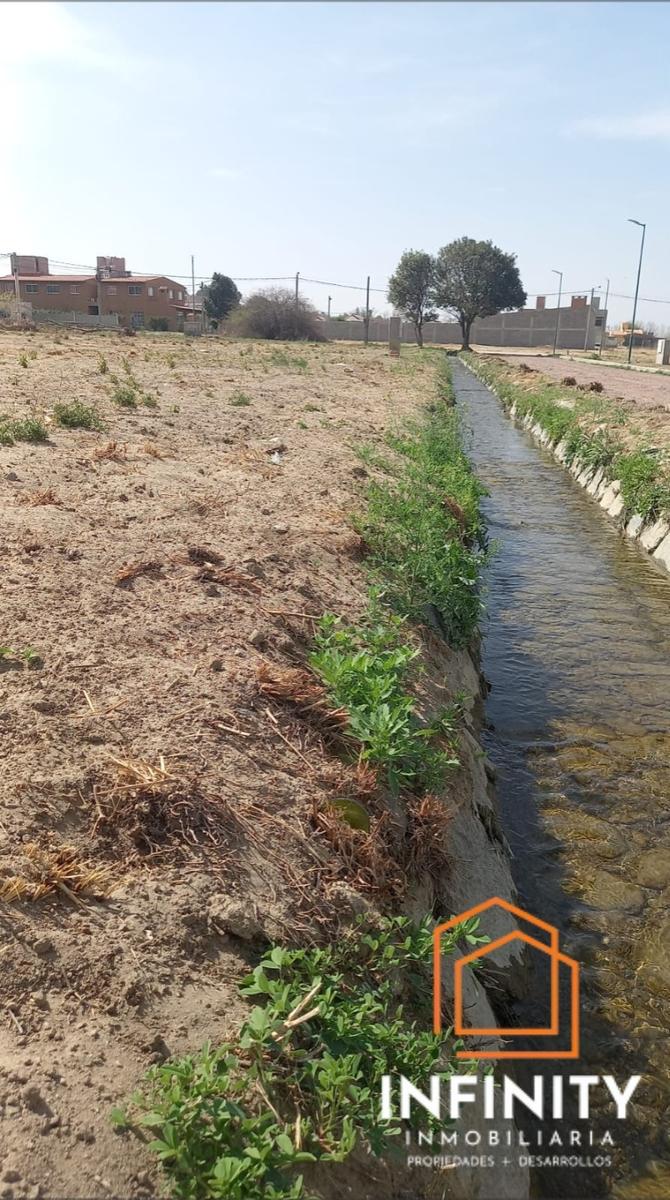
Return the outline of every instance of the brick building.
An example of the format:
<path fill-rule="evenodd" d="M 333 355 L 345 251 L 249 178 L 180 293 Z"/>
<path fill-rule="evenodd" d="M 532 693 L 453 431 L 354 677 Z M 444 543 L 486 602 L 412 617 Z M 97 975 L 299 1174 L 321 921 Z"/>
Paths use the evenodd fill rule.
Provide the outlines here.
<path fill-rule="evenodd" d="M 124 258 L 98 256 L 96 273 L 92 274 L 71 275 L 51 274 L 47 258 L 13 255 L 12 260 L 12 274 L 0 277 L 0 292 L 15 291 L 18 284 L 20 301 L 31 303 L 34 309 L 84 314 L 91 316 L 117 314 L 121 326 L 139 328 L 152 328 L 154 317 L 173 331 L 181 328 L 186 291 L 182 284 L 163 276 L 134 275 L 126 271 Z"/>

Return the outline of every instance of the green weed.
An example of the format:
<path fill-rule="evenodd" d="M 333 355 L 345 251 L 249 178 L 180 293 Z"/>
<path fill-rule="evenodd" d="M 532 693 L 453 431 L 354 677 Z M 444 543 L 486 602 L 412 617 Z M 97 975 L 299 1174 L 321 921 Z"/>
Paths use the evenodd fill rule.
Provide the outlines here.
<path fill-rule="evenodd" d="M 108 373 L 108 364 L 106 358 L 102 355 L 100 355 L 97 369 L 100 374 L 104 375 Z"/>
<path fill-rule="evenodd" d="M 5 417 L 0 417 L 0 445 L 10 445 L 15 442 L 22 441 L 33 443 L 39 443 L 48 441 L 48 432 L 46 427 L 39 419 L 31 417 L 13 420 Z"/>
<path fill-rule="evenodd" d="M 241 985 L 241 994 L 255 1002 L 236 1040 L 215 1048 L 207 1043 L 199 1054 L 152 1068 L 145 1093 L 132 1097 L 140 1126 L 154 1134 L 152 1145 L 168 1178 L 171 1195 L 185 1200 L 310 1200 L 299 1168 L 305 1163 L 344 1161 L 361 1140 L 373 1153 L 382 1154 L 401 1132 L 398 1121 L 385 1126 L 379 1119 L 380 1078 L 388 1072 L 422 1080 L 439 1070 L 444 1079 L 465 1066 L 454 1055 L 462 1044 L 430 1033 L 432 920 L 415 926 L 405 917 L 362 922 L 328 946 L 304 949 L 273 947 Z M 443 954 L 454 954 L 461 939 L 469 946 L 480 943 L 476 920 L 451 931 L 444 939 Z M 118 1128 L 133 1126 L 133 1113 L 116 1108 L 112 1119 Z"/>
<path fill-rule="evenodd" d="M 360 758 L 378 769 L 392 793 L 396 796 L 401 788 L 431 790 L 441 786 L 447 769 L 459 765 L 453 741 L 459 711 L 455 708 L 446 709 L 430 724 L 419 720 L 415 698 L 406 689 L 417 652 L 408 643 L 403 621 L 374 606 L 370 611 L 367 623 L 357 627 L 344 625 L 335 615 L 327 614 L 321 618 L 315 636 L 315 648 L 309 663 L 324 683 L 335 706 L 347 710 L 350 731 L 361 746 Z M 442 746 L 446 737 L 449 749 Z"/>
<path fill-rule="evenodd" d="M 230 406 L 241 407 L 249 406 L 253 403 L 251 397 L 247 394 L 238 390 L 233 392 L 229 398 L 229 402 Z"/>
<path fill-rule="evenodd" d="M 19 358 L 19 363 L 22 368 L 28 368 L 29 364 L 28 358 L 26 354 L 22 354 Z"/>
<path fill-rule="evenodd" d="M 113 402 L 121 407 L 133 409 L 137 407 L 138 399 L 136 391 L 133 385 L 129 384 L 117 384 L 114 389 L 112 395 Z"/>
<path fill-rule="evenodd" d="M 72 429 L 79 428 L 89 430 L 102 430 L 104 426 L 95 409 L 78 401 L 56 404 L 53 409 L 55 421 L 61 426 Z"/>
<path fill-rule="evenodd" d="M 643 448 L 634 452 L 621 454 L 614 460 L 613 473 L 621 482 L 621 494 L 625 507 L 625 515 L 639 514 L 645 521 L 658 517 L 661 512 L 670 510 L 670 479 L 665 465 L 656 455 Z"/>
<path fill-rule="evenodd" d="M 269 356 L 269 361 L 272 365 L 277 366 L 284 367 L 304 372 L 308 371 L 309 365 L 308 360 L 303 357 L 292 355 L 283 350 L 275 349 Z"/>
<path fill-rule="evenodd" d="M 421 421 L 410 424 L 386 440 L 404 460 L 396 479 L 388 482 L 373 482 L 367 493 L 367 511 L 355 522 L 370 551 L 368 561 L 374 578 L 383 588 L 386 599 L 399 614 L 424 622 L 433 608 L 439 614 L 448 640 L 455 646 L 467 644 L 473 635 L 482 609 L 478 585 L 480 571 L 484 561 L 484 531 L 478 508 L 484 490 L 473 475 L 461 445 L 457 412 L 440 402 Z"/>

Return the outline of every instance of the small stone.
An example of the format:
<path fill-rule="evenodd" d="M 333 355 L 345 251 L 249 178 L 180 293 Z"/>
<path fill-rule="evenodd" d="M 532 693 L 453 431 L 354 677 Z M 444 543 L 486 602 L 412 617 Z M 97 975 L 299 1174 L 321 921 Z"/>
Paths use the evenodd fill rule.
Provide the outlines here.
<path fill-rule="evenodd" d="M 21 1175 L 19 1171 L 10 1167 L 3 1172 L 2 1179 L 6 1183 L 19 1182 L 21 1178 Z"/>
<path fill-rule="evenodd" d="M 46 957 L 54 953 L 56 948 L 51 938 L 47 937 L 42 937 L 37 939 L 33 944 L 33 948 L 36 954 L 40 955 L 42 957 Z"/>
<path fill-rule="evenodd" d="M 275 437 L 270 439 L 266 446 L 266 452 L 270 454 L 275 453 L 282 453 L 286 451 L 287 447 L 285 442 L 280 437 Z"/>
<path fill-rule="evenodd" d="M 213 659 L 210 664 L 210 669 L 215 672 L 219 672 L 223 671 L 224 667 L 223 660 L 219 659 Z"/>
<path fill-rule="evenodd" d="M 31 994 L 31 1000 L 36 1007 L 43 1010 L 49 1010 L 49 1005 L 48 1000 L 44 991 L 37 991 L 32 993 Z"/>
<path fill-rule="evenodd" d="M 251 940 L 262 933 L 262 928 L 258 919 L 253 901 L 249 899 L 241 899 L 215 897 L 211 902 L 208 909 L 208 915 L 212 921 L 232 935 L 244 940 Z"/>
<path fill-rule="evenodd" d="M 638 865 L 637 880 L 643 887 L 660 888 L 670 885 L 670 849 L 658 848 L 643 854 Z"/>
<path fill-rule="evenodd" d="M 220 594 L 219 590 L 215 584 L 209 584 L 205 589 L 205 595 L 212 597 L 216 597 Z"/>
<path fill-rule="evenodd" d="M 8 471 L 5 477 L 7 481 L 12 482 L 19 482 L 19 476 L 13 471 Z"/>
<path fill-rule="evenodd" d="M 289 530 L 289 526 L 285 523 L 281 522 L 273 525 L 273 532 L 280 534 L 286 534 Z"/>
<path fill-rule="evenodd" d="M 257 647 L 263 645 L 266 639 L 264 634 L 259 629 L 254 629 L 248 639 L 250 644 Z"/>
<path fill-rule="evenodd" d="M 52 1115 L 50 1107 L 37 1086 L 30 1084 L 22 1090 L 22 1099 L 24 1106 L 31 1111 L 39 1114 Z"/>

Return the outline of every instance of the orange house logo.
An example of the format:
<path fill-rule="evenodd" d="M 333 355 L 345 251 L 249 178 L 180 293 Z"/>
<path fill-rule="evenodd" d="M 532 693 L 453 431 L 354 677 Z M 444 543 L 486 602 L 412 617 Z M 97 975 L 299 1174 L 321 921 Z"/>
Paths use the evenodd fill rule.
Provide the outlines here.
<path fill-rule="evenodd" d="M 434 1031 L 437 1035 L 443 1031 L 442 1006 L 442 936 L 462 923 L 497 906 L 534 929 L 532 934 L 516 929 L 455 960 L 453 985 L 454 1005 L 453 1029 L 456 1036 L 469 1038 L 484 1036 L 509 1039 L 568 1036 L 567 1048 L 549 1050 L 543 1049 L 458 1050 L 456 1056 L 462 1059 L 571 1059 L 579 1057 L 579 964 L 559 950 L 559 932 L 555 927 L 500 898 L 494 897 L 465 911 L 434 929 L 433 939 Z M 511 942 L 522 942 L 546 956 L 549 963 L 549 1025 L 541 1027 L 490 1028 L 466 1026 L 464 1018 L 463 973 L 475 960 L 480 961 Z M 561 1028 L 561 968 L 567 973 L 568 1013 Z"/>

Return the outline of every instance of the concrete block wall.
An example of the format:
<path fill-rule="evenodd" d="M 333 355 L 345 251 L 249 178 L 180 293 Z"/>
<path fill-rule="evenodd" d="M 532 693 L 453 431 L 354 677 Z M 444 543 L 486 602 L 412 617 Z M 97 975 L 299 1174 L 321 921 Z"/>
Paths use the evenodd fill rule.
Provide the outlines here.
<path fill-rule="evenodd" d="M 543 348 L 552 347 L 556 326 L 557 309 L 543 308 L 504 313 L 477 321 L 473 325 L 471 341 L 475 344 L 490 346 Z M 558 348 L 575 350 L 594 349 L 599 343 L 601 333 L 606 327 L 607 312 L 594 305 L 576 307 L 566 306 L 560 308 Z M 461 346 L 461 331 L 457 322 L 442 321 L 425 324 L 423 332 L 425 344 Z M 331 317 L 325 323 L 326 337 L 335 340 L 363 341 L 365 333 L 364 322 L 355 320 L 339 321 Z M 374 342 L 387 342 L 389 334 L 389 318 L 371 318 L 368 337 Z M 414 328 L 410 322 L 401 321 L 401 341 L 409 345 L 415 342 Z"/>

